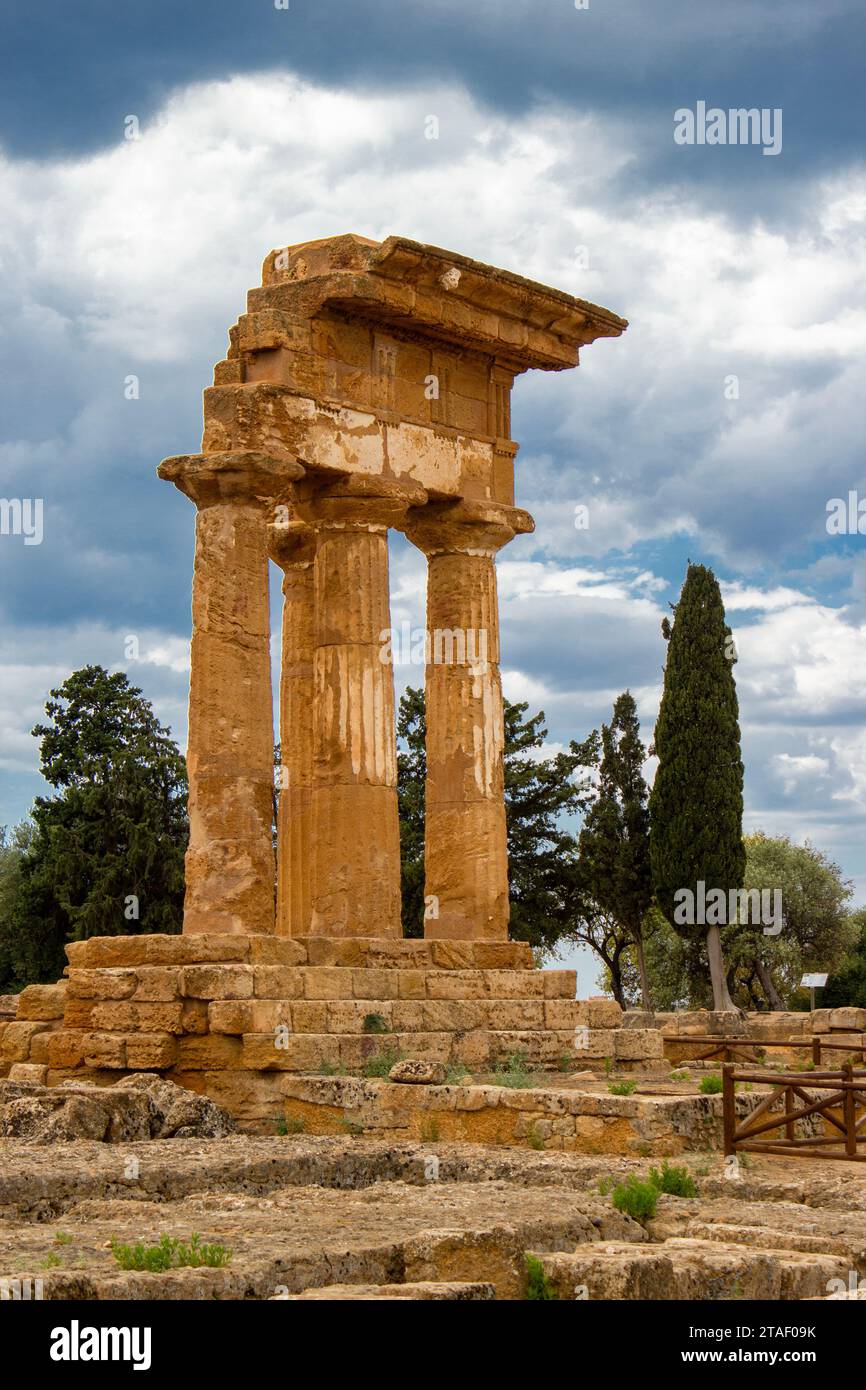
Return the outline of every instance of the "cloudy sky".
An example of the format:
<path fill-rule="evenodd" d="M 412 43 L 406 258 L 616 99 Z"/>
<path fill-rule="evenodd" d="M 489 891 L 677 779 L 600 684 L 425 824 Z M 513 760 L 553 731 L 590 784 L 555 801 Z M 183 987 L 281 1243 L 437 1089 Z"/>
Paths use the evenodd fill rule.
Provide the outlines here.
<path fill-rule="evenodd" d="M 127 669 L 184 743 L 193 508 L 154 473 L 161 457 L 200 447 L 201 393 L 269 248 L 348 231 L 379 239 L 397 233 L 467 254 L 602 303 L 631 321 L 626 336 L 588 347 L 577 372 L 521 377 L 513 393 L 519 502 L 536 516 L 536 535 L 517 539 L 500 557 L 505 693 L 546 711 L 552 744 L 587 734 L 627 685 L 637 696 L 647 743 L 657 710 L 665 648 L 658 627 L 691 558 L 717 570 L 737 641 L 748 824 L 828 849 L 866 901 L 866 540 L 827 532 L 827 502 L 865 489 L 862 408 L 866 393 L 866 169 L 861 89 L 866 30 L 861 0 L 652 0 L 367 0 L 152 0 L 132 7 L 105 0 L 8 5 L 0 70 L 0 372 L 0 495 L 44 500 L 43 543 L 0 535 L 0 824 L 21 820 L 41 786 L 32 728 L 49 688 L 86 661 Z M 783 148 L 769 157 L 759 144 L 677 144 L 674 111 L 699 105 L 774 112 Z M 398 539 L 392 546 L 393 621 L 422 623 L 422 560 Z M 589 507 L 589 528 L 575 529 L 575 507 Z M 419 670 L 402 667 L 397 684 L 418 683 Z M 138 637 L 140 660 L 126 660 L 127 637 Z M 127 377 L 139 378 L 139 399 L 125 399 Z"/>

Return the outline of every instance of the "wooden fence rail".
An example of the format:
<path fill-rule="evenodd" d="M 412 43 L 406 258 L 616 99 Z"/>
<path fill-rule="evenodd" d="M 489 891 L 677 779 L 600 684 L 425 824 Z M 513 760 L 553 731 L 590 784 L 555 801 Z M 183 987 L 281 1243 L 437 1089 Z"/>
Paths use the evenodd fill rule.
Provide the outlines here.
<path fill-rule="evenodd" d="M 664 1034 L 664 1041 L 681 1046 L 685 1044 L 705 1047 L 707 1049 L 691 1060 L 695 1061 L 712 1060 L 731 1062 L 738 1060 L 737 1055 L 748 1061 L 757 1063 L 761 1060 L 755 1053 L 774 1048 L 787 1050 L 811 1048 L 813 1064 L 820 1066 L 824 1051 L 841 1051 L 851 1055 L 857 1054 L 862 1058 L 866 1058 L 866 1040 L 862 1043 L 845 1043 L 829 1041 L 821 1035 L 815 1035 L 810 1038 L 796 1038 L 785 1040 L 771 1040 L 739 1036 L 699 1035 L 674 1035 Z"/>
<path fill-rule="evenodd" d="M 849 1061 L 837 1072 L 788 1073 L 740 1071 L 731 1063 L 723 1064 L 724 1155 L 748 1152 L 866 1162 L 866 1070 L 857 1072 Z M 736 1085 L 739 1081 L 769 1087 L 770 1091 L 746 1117 L 740 1118 L 736 1110 Z M 797 1123 L 817 1116 L 823 1121 L 823 1132 L 813 1135 L 797 1133 Z M 773 1132 L 784 1130 L 784 1137 Z M 827 1092 L 816 1098 L 815 1092 Z"/>

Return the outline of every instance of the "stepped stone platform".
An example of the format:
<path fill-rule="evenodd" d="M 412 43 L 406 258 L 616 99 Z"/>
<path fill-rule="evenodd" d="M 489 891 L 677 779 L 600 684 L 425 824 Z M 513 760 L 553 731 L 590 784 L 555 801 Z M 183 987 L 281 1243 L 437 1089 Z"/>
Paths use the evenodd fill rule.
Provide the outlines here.
<path fill-rule="evenodd" d="M 216 1100 L 248 1127 L 272 1120 L 287 1093 L 285 1077 L 364 1069 L 376 1056 L 399 1056 L 486 1071 L 518 1054 L 536 1068 L 575 1066 L 637 1071 L 663 1063 L 661 1033 L 654 1029 L 623 1028 L 620 1006 L 608 999 L 575 1000 L 575 971 L 535 969 L 528 945 L 512 942 L 189 934 L 91 938 L 68 946 L 67 979 L 51 986 L 30 986 L 20 994 L 15 1020 L 0 1023 L 0 1059 L 11 1078 L 51 1085 L 74 1076 L 110 1082 L 123 1072 L 154 1071 Z"/>
<path fill-rule="evenodd" d="M 150 1140 L 117 1146 L 84 1141 L 41 1148 L 18 1140 L 0 1139 L 0 1297 L 28 1284 L 46 1299 L 385 1299 L 512 1300 L 526 1297 L 526 1254 L 537 1256 L 559 1298 L 590 1303 L 599 1299 L 800 1299 L 858 1297 L 866 1290 L 866 1177 L 859 1165 L 811 1164 L 758 1157 L 732 1182 L 721 1157 L 686 1156 L 699 1190 L 696 1200 L 661 1195 L 655 1218 L 642 1225 L 613 1208 L 609 1185 L 629 1175 L 647 1176 L 647 1160 L 533 1152 L 480 1145 L 394 1143 L 361 1138 L 234 1136 L 216 1140 Z M 121 1270 L 112 1256 L 110 1241 L 156 1243 L 163 1234 L 188 1241 L 192 1230 L 232 1250 L 223 1268 L 177 1268 L 162 1274 Z"/>

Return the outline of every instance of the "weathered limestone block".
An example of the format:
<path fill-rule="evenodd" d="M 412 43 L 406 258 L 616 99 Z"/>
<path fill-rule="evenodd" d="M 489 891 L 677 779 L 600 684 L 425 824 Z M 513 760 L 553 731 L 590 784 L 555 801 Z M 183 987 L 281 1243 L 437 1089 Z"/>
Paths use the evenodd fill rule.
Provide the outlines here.
<path fill-rule="evenodd" d="M 591 998 L 583 1002 L 586 1006 L 586 1023 L 591 1029 L 606 1028 L 621 1028 L 622 1011 L 619 1005 L 613 1000 L 601 998 Z"/>
<path fill-rule="evenodd" d="M 69 970 L 67 993 L 69 999 L 92 1000 L 123 1000 L 131 998 L 138 986 L 139 981 L 136 970 L 115 968 L 91 969 L 71 966 Z M 75 943 L 83 946 L 90 943 Z"/>
<path fill-rule="evenodd" d="M 545 1005 L 543 1000 L 537 999 L 527 1000 L 494 1000 L 487 1005 L 488 1027 L 494 1031 L 517 1030 L 521 1029 L 542 1030 L 545 1026 Z"/>
<path fill-rule="evenodd" d="M 514 970 L 485 970 L 483 979 L 486 992 L 492 998 L 499 1000 L 518 1000 L 543 998 L 545 994 L 545 979 L 544 972 L 530 972 Z"/>
<path fill-rule="evenodd" d="M 347 997 L 347 992 L 351 993 L 351 978 L 346 971 L 337 967 L 308 967 L 304 973 L 304 991 L 306 999 L 342 999 Z"/>
<path fill-rule="evenodd" d="M 242 1065 L 242 1044 L 239 1038 L 209 1034 L 205 1036 L 183 1036 L 177 1039 L 177 1071 L 209 1071 L 227 1069 L 234 1069 Z"/>
<path fill-rule="evenodd" d="M 352 971 L 351 981 L 353 994 L 356 999 L 395 999 L 398 995 L 398 976 L 400 972 L 383 968 L 363 968 Z"/>
<path fill-rule="evenodd" d="M 212 1001 L 208 1004 L 208 1028 L 211 1033 L 241 1036 L 246 1033 L 254 1031 L 252 1025 L 252 1001 L 232 999 Z"/>
<path fill-rule="evenodd" d="M 414 1085 L 439 1085 L 445 1081 L 445 1067 L 440 1063 L 411 1059 L 407 1059 L 396 1064 L 389 1072 L 389 1078 L 390 1082 Z"/>
<path fill-rule="evenodd" d="M 297 1033 L 310 1033 L 323 1034 L 327 1032 L 327 1001 L 292 1001 L 292 1028 Z"/>
<path fill-rule="evenodd" d="M 45 1085 L 48 1069 L 47 1065 L 30 1062 L 16 1062 L 10 1066 L 8 1077 L 9 1081 L 16 1081 L 33 1083 L 41 1085 Z"/>
<path fill-rule="evenodd" d="M 72 1029 L 79 1028 L 88 1030 L 92 1027 L 93 1013 L 98 1001 L 93 999 L 81 999 L 72 997 L 67 999 L 63 1019 L 63 1025 L 65 1029 Z"/>
<path fill-rule="evenodd" d="M 63 981 L 53 985 L 31 985 L 25 988 L 19 996 L 16 1018 L 20 1021 L 49 1021 L 63 1018 L 66 995 L 66 983 Z"/>
<path fill-rule="evenodd" d="M 242 1041 L 242 1064 L 245 1068 L 315 1073 L 324 1064 L 335 1066 L 340 1063 L 341 1040 L 332 1035 L 296 1034 L 289 1037 L 284 1047 L 277 1048 L 273 1033 L 245 1035 Z"/>
<path fill-rule="evenodd" d="M 101 1002 L 93 1006 L 92 1021 L 94 1030 L 98 1032 L 163 1032 L 180 1035 L 184 1030 L 182 1020 L 183 1006 L 180 1000 L 170 1003 L 136 1003 L 128 1001 Z"/>
<path fill-rule="evenodd" d="M 482 973 L 477 970 L 455 970 L 439 973 L 431 973 L 427 978 L 427 994 L 429 999 L 481 999 L 487 997 Z"/>
<path fill-rule="evenodd" d="M 336 1034 L 365 1032 L 372 1033 L 391 1032 L 392 1004 L 391 1000 L 362 1002 L 341 1000 L 327 1003 L 327 1032 Z M 364 1029 L 364 1020 L 375 1020 L 385 1026 Z"/>
<path fill-rule="evenodd" d="M 445 999 L 447 1000 L 428 1000 L 421 1003 L 421 1031 L 440 1032 L 459 1032 L 483 1029 L 495 1025 L 494 1020 L 498 1003 L 491 1004 L 482 1001 Z M 395 1010 L 395 1027 L 397 1022 L 397 1016 Z"/>
<path fill-rule="evenodd" d="M 663 1037 L 658 1030 L 626 1029 L 615 1029 L 612 1034 L 614 1045 L 614 1057 L 623 1060 L 642 1060 L 661 1059 L 664 1055 Z"/>
<path fill-rule="evenodd" d="M 252 967 L 253 983 L 253 994 L 259 999 L 291 999 L 303 997 L 305 992 L 305 979 L 310 967 L 298 967 L 275 965 L 256 965 Z M 346 987 L 350 986 L 349 980 Z"/>
<path fill-rule="evenodd" d="M 83 1061 L 87 1067 L 101 1069 L 113 1070 L 126 1068 L 126 1039 L 122 1034 L 106 1032 L 95 1032 L 83 1035 L 82 1043 Z"/>
<path fill-rule="evenodd" d="M 866 1009 L 854 1007 L 838 1007 L 830 1010 L 829 1019 L 830 1029 L 850 1032 L 866 1030 Z M 22 1016 L 19 1008 L 19 1017 Z"/>
<path fill-rule="evenodd" d="M 426 984 L 426 972 L 422 970 L 400 970 L 394 972 L 397 985 L 397 997 L 402 1000 L 417 1000 L 426 998 L 427 989 Z"/>
<path fill-rule="evenodd" d="M 136 986 L 132 997 L 137 1002 L 172 1002 L 180 997 L 181 976 L 179 967 L 161 966 L 143 966 L 135 968 Z"/>
<path fill-rule="evenodd" d="M 589 1011 L 586 1006 L 586 1001 L 578 1001 L 571 999 L 546 999 L 544 1007 L 544 1026 L 551 1029 L 562 1030 L 581 1028 L 588 1028 Z"/>
<path fill-rule="evenodd" d="M 299 941 L 285 938 L 256 935 L 249 938 L 249 960 L 252 965 L 277 965 L 289 967 L 308 964 L 307 946 Z"/>
<path fill-rule="evenodd" d="M 143 1071 L 153 1071 L 166 1069 L 174 1066 L 177 1058 L 177 1045 L 175 1037 L 170 1033 L 154 1033 L 138 1033 L 126 1039 L 126 1065 L 130 1070 Z"/>
<path fill-rule="evenodd" d="M 186 997 L 208 1000 L 216 999 L 249 998 L 253 995 L 254 968 L 246 965 L 229 965 L 215 964 L 184 967 L 181 973 L 181 994 Z M 256 969 L 266 969 L 269 967 L 256 967 Z"/>
<path fill-rule="evenodd" d="M 397 1000 L 392 1003 L 391 1014 L 392 1023 L 395 1029 L 402 1032 L 425 1031 L 425 1000 Z"/>
<path fill-rule="evenodd" d="M 49 1028 L 47 1021 L 14 1021 L 6 1024 L 0 1044 L 0 1056 L 5 1063 L 29 1061 L 31 1042 L 36 1035 Z"/>

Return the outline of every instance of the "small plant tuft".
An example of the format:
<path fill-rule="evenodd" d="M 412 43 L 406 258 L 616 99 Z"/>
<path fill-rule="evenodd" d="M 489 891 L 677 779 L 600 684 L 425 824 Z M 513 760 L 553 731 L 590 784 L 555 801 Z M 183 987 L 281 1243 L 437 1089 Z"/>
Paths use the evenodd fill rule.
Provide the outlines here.
<path fill-rule="evenodd" d="M 496 1084 L 506 1087 L 517 1089 L 534 1087 L 538 1078 L 529 1071 L 527 1064 L 527 1054 L 522 1051 L 516 1051 L 508 1056 L 504 1064 L 500 1064 L 495 1068 Z"/>
<path fill-rule="evenodd" d="M 198 1233 L 193 1233 L 188 1244 L 164 1234 L 156 1245 L 147 1246 L 142 1243 L 127 1245 L 112 1239 L 111 1248 L 117 1263 L 122 1269 L 157 1273 L 180 1267 L 222 1267 L 228 1264 L 232 1257 L 232 1250 L 218 1243 L 202 1244 Z"/>
<path fill-rule="evenodd" d="M 608 1090 L 611 1095 L 618 1096 L 629 1096 L 633 1094 L 636 1088 L 636 1082 L 632 1080 L 625 1080 L 609 1084 Z"/>
<path fill-rule="evenodd" d="M 391 1069 L 402 1058 L 399 1050 L 392 1048 L 385 1048 L 366 1059 L 361 1069 L 361 1075 L 366 1078 L 382 1078 L 387 1076 Z"/>
<path fill-rule="evenodd" d="M 363 1018 L 362 1029 L 365 1034 L 384 1034 L 389 1031 L 387 1023 L 383 1016 L 377 1013 L 369 1013 Z"/>
<path fill-rule="evenodd" d="M 693 1198 L 697 1196 L 697 1188 L 693 1178 L 688 1169 L 682 1166 L 671 1165 L 665 1160 L 660 1171 L 656 1167 L 650 1170 L 649 1181 L 659 1192 L 683 1198 Z"/>
<path fill-rule="evenodd" d="M 699 1087 L 700 1094 L 709 1095 L 720 1094 L 723 1089 L 723 1084 L 721 1076 L 717 1073 L 710 1073 L 702 1078 Z"/>
<path fill-rule="evenodd" d="M 526 1268 L 526 1288 L 525 1299 L 537 1301 L 557 1301 L 559 1296 L 545 1272 L 541 1261 L 535 1257 L 527 1254 L 525 1258 Z"/>
<path fill-rule="evenodd" d="M 651 1182 L 640 1180 L 633 1174 L 615 1187 L 612 1194 L 612 1202 L 615 1208 L 639 1222 L 643 1223 L 655 1216 L 659 1192 Z"/>

